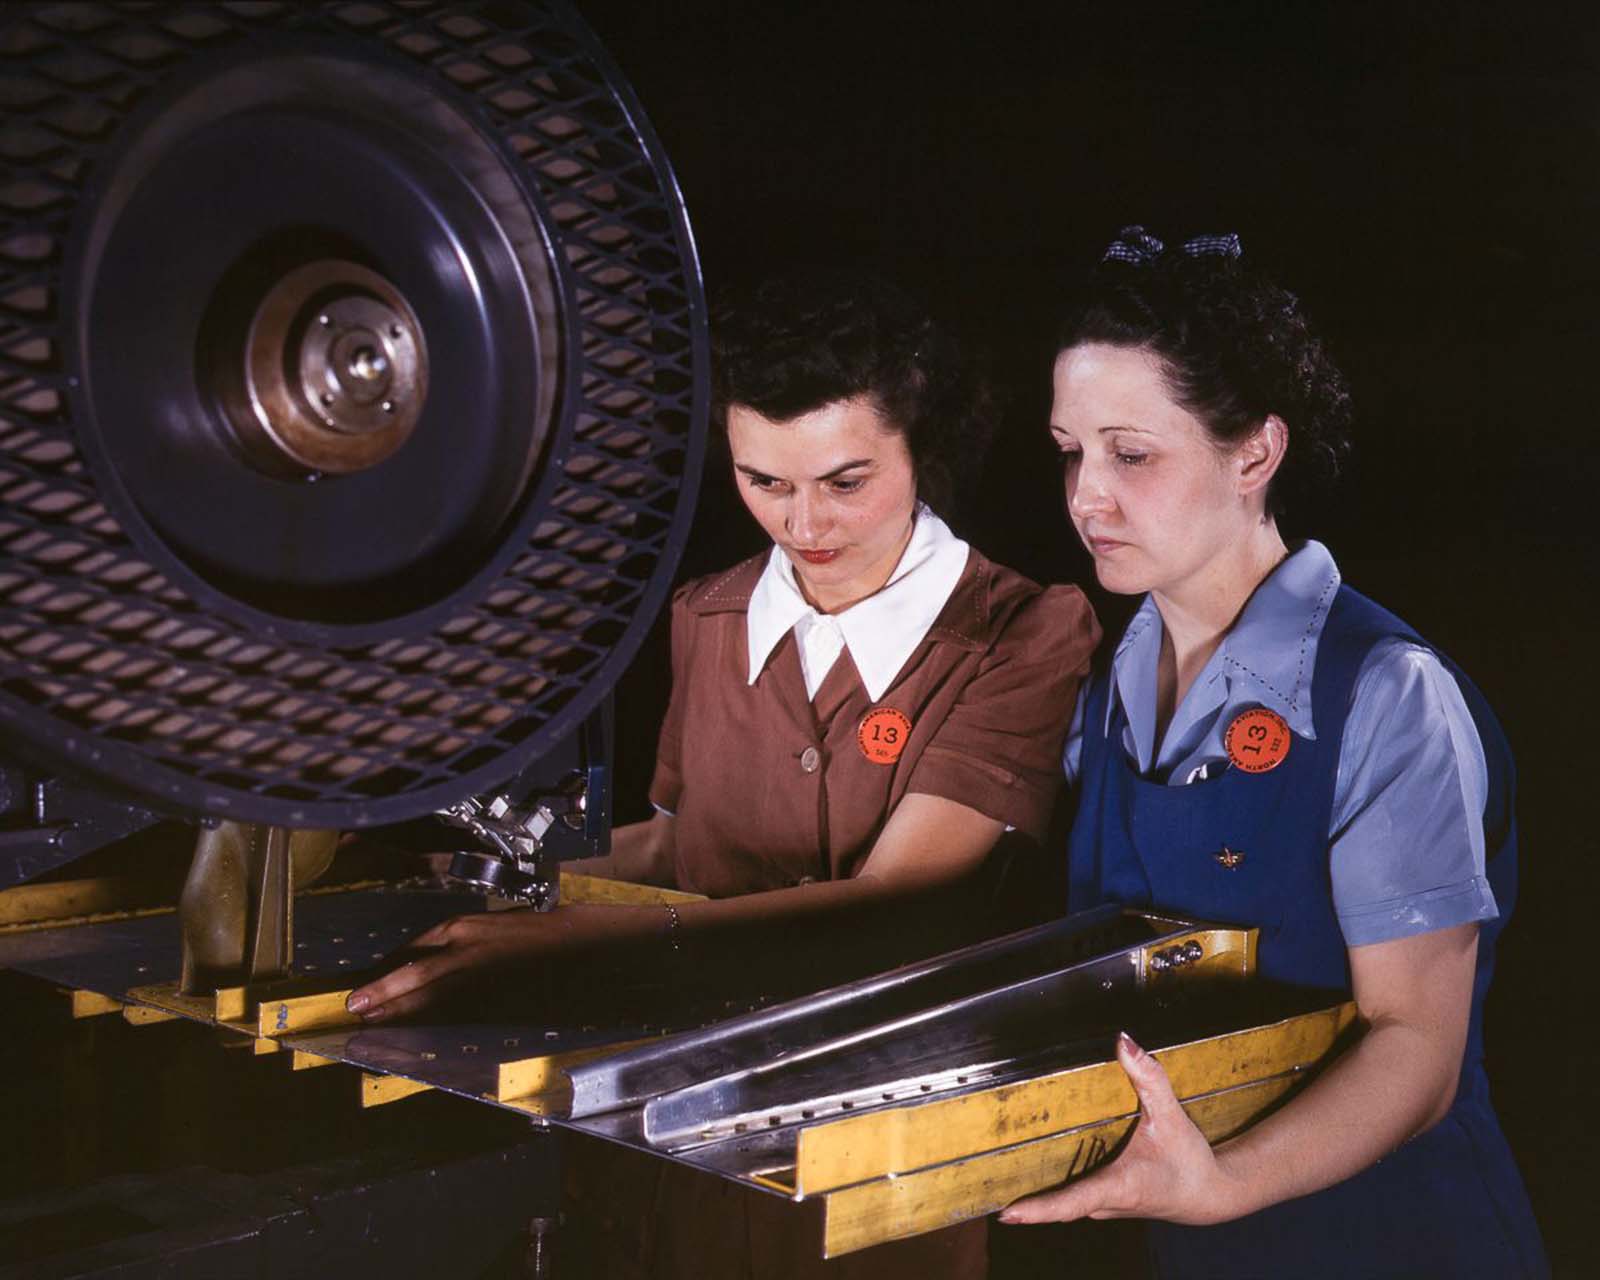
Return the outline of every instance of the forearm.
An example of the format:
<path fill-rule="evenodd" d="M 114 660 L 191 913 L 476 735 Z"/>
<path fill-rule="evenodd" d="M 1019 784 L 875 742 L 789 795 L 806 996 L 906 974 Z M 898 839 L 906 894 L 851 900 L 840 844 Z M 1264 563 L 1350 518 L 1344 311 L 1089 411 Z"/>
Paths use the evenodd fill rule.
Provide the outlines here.
<path fill-rule="evenodd" d="M 523 910 L 463 919 L 462 930 L 488 944 L 472 961 L 463 954 L 456 963 L 483 970 L 516 971 L 536 975 L 557 991 L 582 977 L 591 996 L 618 984 L 624 990 L 659 977 L 675 985 L 731 999 L 751 995 L 782 998 L 828 986 L 944 950 L 967 940 L 957 934 L 965 914 L 953 894 L 891 888 L 868 876 L 850 881 L 824 882 L 734 897 L 659 904 L 565 904 L 545 913 Z"/>
<path fill-rule="evenodd" d="M 911 889 L 864 875 L 851 880 L 822 882 L 728 898 L 678 904 L 677 945 L 689 971 L 707 983 L 743 985 L 769 993 L 818 988 L 930 955 L 965 943 L 961 890 L 958 885 Z"/>
<path fill-rule="evenodd" d="M 673 903 L 671 909 L 659 904 L 621 905 L 580 903 L 560 906 L 545 916 L 541 927 L 552 950 L 657 943 L 703 948 L 722 944 L 734 946 L 764 933 L 770 942 L 773 929 L 822 930 L 841 915 L 850 916 L 881 901 L 882 895 L 875 883 L 857 880 L 814 884 L 720 899 L 702 899 Z"/>
<path fill-rule="evenodd" d="M 574 903 L 543 913 L 524 910 L 458 917 L 418 936 L 405 963 L 352 995 L 351 1011 L 382 1019 L 414 1013 L 450 991 L 489 985 L 471 975 L 522 970 L 553 979 L 564 973 L 620 978 L 625 985 L 653 973 L 730 995 L 752 990 L 768 995 L 821 987 L 965 942 L 965 921 L 982 917 L 968 908 L 964 884 L 1000 831 L 998 823 L 959 805 L 913 794 L 902 801 L 857 877 L 717 899 L 644 906 Z M 650 858 L 674 860 L 675 819 L 659 813 L 639 836 Z M 628 834 L 614 853 L 609 869 L 638 852 Z"/>
<path fill-rule="evenodd" d="M 1062 1188 L 1016 1203 L 1003 1216 L 1010 1222 L 1068 1221 L 1081 1217 L 1141 1217 L 1198 1225 L 1227 1221 L 1334 1184 L 1363 1170 L 1444 1116 L 1453 1099 L 1470 1019 L 1477 927 L 1469 924 L 1349 950 L 1353 995 L 1369 1026 L 1365 1035 L 1285 1107 L 1239 1137 L 1212 1149 L 1184 1112 L 1158 1059 L 1121 1037 L 1117 1056 L 1139 1096 L 1140 1120 L 1122 1154 L 1108 1166 Z"/>
<path fill-rule="evenodd" d="M 1230 1217 L 1323 1188 L 1361 1171 L 1443 1117 L 1453 1101 L 1466 1040 L 1477 949 L 1477 925 L 1467 924 L 1393 941 L 1350 949 L 1353 995 L 1369 1026 L 1366 1034 L 1284 1109 L 1216 1151 L 1218 1170 L 1223 1176 Z"/>
<path fill-rule="evenodd" d="M 670 888 L 676 887 L 672 850 L 672 819 L 667 815 L 658 813 L 651 819 L 614 828 L 611 837 L 611 850 L 608 854 L 571 863 L 569 869 L 580 874 Z"/>
<path fill-rule="evenodd" d="M 1216 1148 L 1219 1194 L 1215 1221 L 1224 1221 L 1331 1186 L 1365 1169 L 1441 1119 L 1453 1099 L 1459 1070 L 1459 1053 L 1447 1059 L 1421 1028 L 1393 1020 L 1378 1022 L 1291 1103 L 1240 1136 Z"/>

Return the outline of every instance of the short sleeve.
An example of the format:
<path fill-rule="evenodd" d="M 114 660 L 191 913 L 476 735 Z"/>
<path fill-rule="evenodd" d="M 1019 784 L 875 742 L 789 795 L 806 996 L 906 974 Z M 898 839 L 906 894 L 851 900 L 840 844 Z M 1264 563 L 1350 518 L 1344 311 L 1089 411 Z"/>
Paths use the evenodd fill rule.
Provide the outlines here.
<path fill-rule="evenodd" d="M 1089 604 L 1077 587 L 1049 587 L 1022 605 L 1009 617 L 914 768 L 905 790 L 951 799 L 1038 838 L 1044 834 L 1061 780 L 1061 750 L 1079 688 L 1101 634 Z"/>
<path fill-rule="evenodd" d="M 1074 700 L 1074 707 L 1063 747 L 1061 762 L 1064 776 L 1069 788 L 1076 786 L 1081 774 L 1083 744 L 1087 697 L 1087 682 L 1081 682 L 1078 693 Z"/>
<path fill-rule="evenodd" d="M 674 815 L 680 807 L 683 784 L 682 761 L 682 736 L 683 709 L 688 698 L 687 683 L 694 622 L 685 602 L 689 588 L 685 586 L 673 597 L 670 644 L 671 650 L 672 685 L 667 711 L 659 734 L 655 768 L 648 794 L 649 801 L 659 811 Z"/>
<path fill-rule="evenodd" d="M 1487 770 L 1481 742 L 1458 685 L 1433 652 L 1398 638 L 1381 644 L 1368 657 L 1358 677 L 1344 731 L 1333 807 L 1330 864 L 1334 902 L 1347 946 L 1367 945 L 1495 917 L 1499 913 L 1485 873 L 1484 811 L 1487 791 Z"/>

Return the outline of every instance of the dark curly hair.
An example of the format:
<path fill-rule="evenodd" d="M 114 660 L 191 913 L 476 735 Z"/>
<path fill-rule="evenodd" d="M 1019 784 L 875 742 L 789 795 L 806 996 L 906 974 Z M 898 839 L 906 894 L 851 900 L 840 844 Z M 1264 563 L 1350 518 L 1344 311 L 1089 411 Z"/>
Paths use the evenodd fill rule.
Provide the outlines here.
<path fill-rule="evenodd" d="M 714 421 L 725 432 L 728 407 L 741 404 L 774 421 L 787 421 L 831 403 L 857 397 L 869 397 L 884 419 L 904 435 L 913 462 L 918 498 L 947 515 L 960 479 L 976 475 L 994 427 L 993 399 L 986 380 L 964 356 L 955 340 L 904 292 L 880 278 L 831 270 L 815 270 L 772 277 L 746 289 L 725 292 L 712 312 Z"/>
<path fill-rule="evenodd" d="M 1169 394 L 1207 427 L 1216 443 L 1226 446 L 1248 437 L 1272 413 L 1289 426 L 1287 454 L 1267 493 L 1268 510 L 1281 515 L 1286 495 L 1301 494 L 1337 476 L 1348 453 L 1351 404 L 1347 384 L 1319 338 L 1311 330 L 1298 299 L 1238 258 L 1218 253 L 1191 254 L 1176 248 L 1162 248 L 1134 262 L 1108 258 L 1093 271 L 1086 290 L 1058 332 L 1057 351 L 1093 342 L 1148 350 L 1162 362 Z"/>

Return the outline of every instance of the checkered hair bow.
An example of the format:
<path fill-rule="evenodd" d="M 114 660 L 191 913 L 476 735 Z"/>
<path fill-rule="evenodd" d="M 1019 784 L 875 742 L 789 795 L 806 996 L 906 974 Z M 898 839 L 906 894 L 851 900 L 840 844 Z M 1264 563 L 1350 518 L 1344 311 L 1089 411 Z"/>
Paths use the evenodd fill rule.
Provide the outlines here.
<path fill-rule="evenodd" d="M 1154 264 L 1166 250 L 1164 243 L 1137 224 L 1123 228 L 1102 255 L 1101 262 L 1118 261 L 1142 266 Z M 1243 253 L 1239 236 L 1235 233 L 1195 236 L 1180 245 L 1179 252 L 1188 257 L 1219 256 L 1236 259 Z"/>

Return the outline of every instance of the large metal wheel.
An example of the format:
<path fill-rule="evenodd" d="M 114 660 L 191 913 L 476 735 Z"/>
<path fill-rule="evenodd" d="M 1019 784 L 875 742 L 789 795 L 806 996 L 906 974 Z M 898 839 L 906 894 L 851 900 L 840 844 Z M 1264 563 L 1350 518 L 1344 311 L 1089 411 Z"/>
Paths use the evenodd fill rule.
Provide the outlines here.
<path fill-rule="evenodd" d="M 419 3 L 23 6 L 3 21 L 0 210 L 0 709 L 7 749 L 166 809 L 299 827 L 362 825 L 406 819 L 507 779 L 577 727 L 626 666 L 664 598 L 686 535 L 705 445 L 705 313 L 693 243 L 671 170 L 634 99 L 580 20 L 562 3 Z"/>

